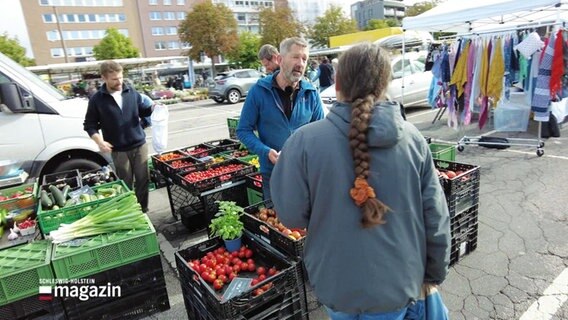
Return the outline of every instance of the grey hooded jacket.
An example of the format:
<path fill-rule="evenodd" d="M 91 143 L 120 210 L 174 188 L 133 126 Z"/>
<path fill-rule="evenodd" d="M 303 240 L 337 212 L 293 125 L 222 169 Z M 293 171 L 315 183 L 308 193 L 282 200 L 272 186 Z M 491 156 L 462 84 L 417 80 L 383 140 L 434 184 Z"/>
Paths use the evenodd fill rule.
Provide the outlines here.
<path fill-rule="evenodd" d="M 271 180 L 271 195 L 279 220 L 289 228 L 308 228 L 304 256 L 309 279 L 319 300 L 333 310 L 354 314 L 384 312 L 399 310 L 417 299 L 423 282 L 442 283 L 448 271 L 450 247 L 450 220 L 444 194 L 436 174 L 430 150 L 425 140 L 416 127 L 402 119 L 398 104 L 383 102 L 374 109 L 369 128 L 370 171 L 369 184 L 374 188 L 378 198 L 393 210 L 386 214 L 386 224 L 367 229 L 361 227 L 361 211 L 354 203 L 349 194 L 355 178 L 354 167 L 348 140 L 351 112 L 351 105 L 336 103 L 326 118 L 302 127 L 287 140 L 275 167 Z"/>

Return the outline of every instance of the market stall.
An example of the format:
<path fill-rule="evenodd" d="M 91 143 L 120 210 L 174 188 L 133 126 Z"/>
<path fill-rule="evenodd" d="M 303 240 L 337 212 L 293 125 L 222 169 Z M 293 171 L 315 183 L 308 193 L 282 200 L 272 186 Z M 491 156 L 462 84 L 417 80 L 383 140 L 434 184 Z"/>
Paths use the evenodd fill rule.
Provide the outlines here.
<path fill-rule="evenodd" d="M 552 75 L 560 80 L 563 72 L 555 72 L 551 64 L 547 64 L 548 59 L 542 59 L 545 53 L 555 61 L 561 58 L 562 53 L 553 49 L 548 52 L 544 44 L 532 51 L 525 59 L 532 62 L 538 72 L 525 80 L 523 102 L 519 99 L 519 94 L 509 92 L 515 80 L 512 61 L 516 59 L 511 47 L 523 53 L 519 45 L 527 48 L 528 34 L 534 33 L 536 28 L 547 27 L 547 38 L 554 40 L 561 37 L 568 17 L 567 13 L 568 3 L 562 0 L 539 0 L 521 3 L 513 0 L 498 0 L 462 1 L 449 0 L 418 16 L 403 18 L 403 26 L 404 30 L 425 30 L 433 32 L 457 32 L 456 40 L 449 42 L 444 49 L 452 68 L 439 81 L 442 85 L 437 89 L 440 93 L 437 101 L 439 107 L 448 108 L 448 124 L 457 129 L 469 123 L 472 112 L 479 113 L 479 126 L 482 128 L 488 116 L 495 110 L 495 131 L 525 131 L 530 111 L 535 112 L 535 119 L 539 125 L 537 139 L 489 139 L 483 136 L 473 137 L 464 136 L 458 143 L 458 150 L 462 151 L 465 145 L 482 143 L 486 146 L 503 147 L 514 145 L 536 147 L 537 155 L 542 157 L 544 144 L 541 139 L 541 124 L 548 123 L 551 102 L 565 98 L 550 89 L 549 79 L 544 78 L 553 69 Z M 533 86 L 532 81 L 538 81 L 537 85 Z M 473 107 L 480 107 L 477 112 Z M 497 80 L 488 84 L 491 79 Z M 463 92 L 465 96 L 459 100 Z M 518 124 L 510 127 L 511 123 Z"/>

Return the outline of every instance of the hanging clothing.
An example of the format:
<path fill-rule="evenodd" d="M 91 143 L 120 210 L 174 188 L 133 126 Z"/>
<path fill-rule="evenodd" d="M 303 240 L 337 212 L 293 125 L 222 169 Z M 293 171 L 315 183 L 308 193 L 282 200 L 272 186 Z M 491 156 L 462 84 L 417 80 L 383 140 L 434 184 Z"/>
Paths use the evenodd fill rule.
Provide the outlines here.
<path fill-rule="evenodd" d="M 557 33 L 555 42 L 554 43 L 554 50 L 551 70 L 550 87 L 550 96 L 554 97 L 561 92 L 562 88 L 562 78 L 564 74 L 564 63 L 563 59 L 564 55 L 563 48 L 564 44 L 562 32 L 560 29 Z"/>
<path fill-rule="evenodd" d="M 505 68 L 503 55 L 502 42 L 501 38 L 494 39 L 495 45 L 493 52 L 493 56 L 491 60 L 490 67 L 487 84 L 488 86 L 487 91 L 487 95 L 489 98 L 493 98 L 494 105 L 496 105 L 500 99 L 503 91 L 503 80 Z"/>
<path fill-rule="evenodd" d="M 450 84 L 456 86 L 457 94 L 457 98 L 461 97 L 464 91 L 465 84 L 467 83 L 467 62 L 469 51 L 470 45 L 470 41 L 466 41 L 465 45 L 459 54 L 458 60 L 455 66 L 454 71 L 451 78 Z"/>
<path fill-rule="evenodd" d="M 466 82 L 467 80 L 464 90 L 464 110 L 462 116 L 462 121 L 464 125 L 468 125 L 471 120 L 471 112 L 473 105 L 471 98 L 472 96 L 472 90 L 473 86 L 477 46 L 475 41 L 471 41 L 470 44 L 466 66 Z"/>
<path fill-rule="evenodd" d="M 482 58 L 482 63 L 480 79 L 481 95 L 480 115 L 479 120 L 479 128 L 482 129 L 486 122 L 488 118 L 488 87 L 489 75 L 490 63 L 492 52 L 492 42 L 493 41 L 489 40 L 487 46 L 485 46 L 483 51 Z"/>
<path fill-rule="evenodd" d="M 535 113 L 535 121 L 548 121 L 549 115 L 549 108 L 551 99 L 550 92 L 550 80 L 554 51 L 555 35 L 552 34 L 542 56 L 539 70 L 532 101 L 532 106 L 531 110 Z"/>

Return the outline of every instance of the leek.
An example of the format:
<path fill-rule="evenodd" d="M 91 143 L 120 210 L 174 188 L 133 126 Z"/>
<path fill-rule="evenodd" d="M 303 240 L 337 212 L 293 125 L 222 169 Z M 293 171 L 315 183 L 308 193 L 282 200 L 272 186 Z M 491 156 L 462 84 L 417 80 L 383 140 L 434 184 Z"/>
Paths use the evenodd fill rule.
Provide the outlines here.
<path fill-rule="evenodd" d="M 133 191 L 130 191 L 119 195 L 104 203 L 91 211 L 84 217 L 70 224 L 61 224 L 59 228 L 51 232 L 49 236 L 54 243 L 60 243 L 83 237 L 93 236 L 101 234 L 125 230 L 142 229 L 148 229 L 148 224 L 145 213 L 143 214 L 141 207 L 137 200 Z"/>

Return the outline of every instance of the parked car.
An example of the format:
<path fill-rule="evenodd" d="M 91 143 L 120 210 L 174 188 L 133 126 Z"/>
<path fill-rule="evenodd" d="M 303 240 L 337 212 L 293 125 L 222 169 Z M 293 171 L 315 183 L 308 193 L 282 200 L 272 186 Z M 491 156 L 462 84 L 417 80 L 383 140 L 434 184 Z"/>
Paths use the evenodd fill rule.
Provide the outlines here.
<path fill-rule="evenodd" d="M 260 78 L 264 77 L 264 74 L 254 69 L 241 69 L 239 70 L 235 70 L 219 74 L 209 86 L 209 97 L 218 103 L 222 103 L 226 100 L 232 104 L 238 103 L 242 97 L 246 97 L 250 89 Z"/>
<path fill-rule="evenodd" d="M 403 103 L 405 107 L 414 106 L 428 106 L 427 98 L 432 79 L 432 75 L 431 71 L 425 71 L 425 60 L 427 52 L 412 52 L 404 54 L 404 71 L 403 68 L 403 59 L 402 55 L 394 56 L 391 62 L 393 79 L 388 90 L 388 95 L 390 99 Z M 335 87 L 332 86 L 319 93 L 326 108 L 330 108 L 332 104 L 336 101 L 336 96 Z M 404 83 L 404 92 L 402 87 Z"/>

